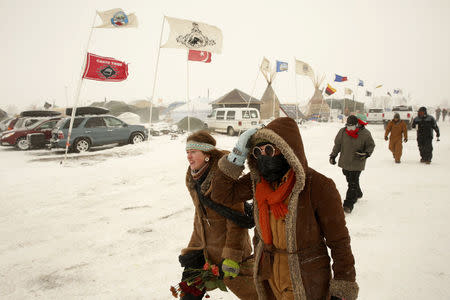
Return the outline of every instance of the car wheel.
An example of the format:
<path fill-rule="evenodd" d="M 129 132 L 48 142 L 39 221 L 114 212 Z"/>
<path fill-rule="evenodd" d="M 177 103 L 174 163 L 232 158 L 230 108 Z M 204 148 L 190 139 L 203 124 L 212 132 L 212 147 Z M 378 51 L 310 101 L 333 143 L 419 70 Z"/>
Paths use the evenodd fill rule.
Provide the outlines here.
<path fill-rule="evenodd" d="M 232 129 L 234 128 L 230 126 L 229 128 L 228 126 L 227 132 L 229 136 L 234 136 L 236 133 L 234 129 Z"/>
<path fill-rule="evenodd" d="M 135 144 L 140 143 L 144 141 L 144 136 L 140 133 L 133 133 L 130 138 L 130 142 L 131 144 Z"/>
<path fill-rule="evenodd" d="M 91 146 L 90 140 L 86 138 L 79 138 L 74 144 L 74 151 L 78 153 L 86 152 L 89 151 L 89 150 Z"/>
<path fill-rule="evenodd" d="M 16 142 L 16 147 L 20 150 L 27 150 L 31 147 L 30 146 L 26 138 L 24 137 L 20 137 L 22 138 L 18 138 Z"/>

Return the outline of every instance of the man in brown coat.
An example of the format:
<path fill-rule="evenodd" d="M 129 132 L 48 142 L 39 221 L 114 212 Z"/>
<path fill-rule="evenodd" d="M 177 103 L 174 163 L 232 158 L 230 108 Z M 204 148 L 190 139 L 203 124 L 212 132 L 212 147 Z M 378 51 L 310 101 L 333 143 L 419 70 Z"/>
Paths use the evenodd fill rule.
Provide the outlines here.
<path fill-rule="evenodd" d="M 389 138 L 389 149 L 393 154 L 394 160 L 395 158 L 395 163 L 399 163 L 402 155 L 402 139 L 406 143 L 408 140 L 406 123 L 400 119 L 400 114 L 396 113 L 393 119 L 388 124 L 386 128 L 385 134 L 385 138 L 386 142 Z M 390 132 L 390 137 L 388 137 Z"/>
<path fill-rule="evenodd" d="M 256 225 L 254 241 L 255 255 L 254 280 L 260 300 L 272 299 L 285 300 L 317 300 L 340 299 L 353 300 L 357 298 L 358 288 L 355 278 L 354 258 L 351 250 L 349 233 L 347 229 L 340 196 L 333 181 L 309 167 L 298 127 L 292 118 L 277 118 L 265 127 L 259 130 L 250 137 L 245 133 L 241 136 L 231 154 L 219 160 L 219 171 L 213 181 L 213 196 L 217 199 L 221 199 L 229 205 L 245 201 L 251 193 L 254 199 L 254 216 Z M 247 157 L 250 173 L 242 176 L 244 158 Z M 331 249 L 331 256 L 333 260 L 332 273 L 327 247 Z"/>

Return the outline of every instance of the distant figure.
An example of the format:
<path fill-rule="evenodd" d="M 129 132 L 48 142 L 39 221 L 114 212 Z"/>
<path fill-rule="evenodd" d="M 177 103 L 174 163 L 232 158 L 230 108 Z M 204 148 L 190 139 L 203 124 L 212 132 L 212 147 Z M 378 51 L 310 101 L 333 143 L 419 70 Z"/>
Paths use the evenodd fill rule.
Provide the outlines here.
<path fill-rule="evenodd" d="M 412 124 L 412 128 L 415 128 L 418 124 L 417 136 L 417 140 L 421 158 L 420 162 L 423 163 L 429 164 L 431 163 L 433 147 L 432 146 L 433 134 L 433 130 L 436 131 L 437 141 L 439 141 L 440 133 L 436 121 L 432 116 L 428 115 L 426 107 L 420 107 L 418 111 L 418 116 L 414 119 Z"/>
<path fill-rule="evenodd" d="M 389 149 L 392 153 L 395 159 L 395 163 L 399 163 L 402 155 L 402 137 L 405 144 L 408 140 L 407 131 L 407 127 L 405 122 L 400 119 L 400 116 L 397 112 L 394 116 L 393 120 L 389 121 L 389 122 L 386 128 L 385 134 L 385 138 L 386 142 L 389 138 Z M 390 138 L 388 136 L 390 132 Z"/>
<path fill-rule="evenodd" d="M 435 111 L 436 117 L 436 121 L 440 121 L 439 120 L 441 113 L 441 109 L 438 107 Z"/>
<path fill-rule="evenodd" d="M 442 111 L 443 122 L 444 121 L 445 121 L 446 116 L 448 112 L 447 109 L 444 108 Z"/>
<path fill-rule="evenodd" d="M 375 147 L 375 144 L 370 132 L 365 127 L 366 123 L 360 120 L 356 116 L 352 115 L 347 118 L 347 122 L 345 127 L 340 129 L 335 138 L 334 146 L 330 155 L 329 161 L 332 165 L 336 165 L 336 157 L 340 152 L 338 166 L 342 168 L 342 171 L 345 176 L 348 183 L 348 188 L 344 202 L 343 208 L 346 213 L 351 213 L 357 200 L 363 196 L 359 183 L 359 178 L 361 173 L 365 168 L 366 159 L 370 157 Z"/>

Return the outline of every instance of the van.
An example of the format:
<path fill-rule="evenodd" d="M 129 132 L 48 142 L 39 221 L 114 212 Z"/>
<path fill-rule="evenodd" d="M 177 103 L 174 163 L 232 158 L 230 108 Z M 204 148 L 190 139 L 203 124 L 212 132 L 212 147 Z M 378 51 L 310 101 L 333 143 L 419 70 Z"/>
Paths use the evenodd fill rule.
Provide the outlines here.
<path fill-rule="evenodd" d="M 205 128 L 209 129 L 213 131 L 221 132 L 226 133 L 231 136 L 236 134 L 240 131 L 244 131 L 250 128 L 255 127 L 260 123 L 260 114 L 258 110 L 254 108 L 218 108 L 213 110 L 211 114 L 207 116 L 205 124 Z"/>

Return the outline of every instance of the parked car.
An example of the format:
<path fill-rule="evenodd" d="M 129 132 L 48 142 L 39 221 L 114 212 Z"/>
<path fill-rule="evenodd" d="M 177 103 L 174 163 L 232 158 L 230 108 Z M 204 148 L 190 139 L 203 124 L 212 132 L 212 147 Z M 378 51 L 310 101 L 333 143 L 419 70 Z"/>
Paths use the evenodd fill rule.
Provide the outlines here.
<path fill-rule="evenodd" d="M 48 118 L 40 120 L 27 127 L 11 130 L 3 133 L 1 137 L 0 144 L 3 146 L 14 146 L 20 150 L 29 150 L 30 146 L 27 139 L 27 134 L 44 133 L 46 141 L 50 141 L 52 129 L 62 117 L 57 117 L 55 118 Z"/>
<path fill-rule="evenodd" d="M 414 115 L 413 107 L 411 106 L 399 105 L 401 106 L 394 106 L 391 111 L 387 111 L 383 114 L 383 118 L 384 128 L 386 128 L 389 121 L 393 119 L 395 113 L 399 113 L 400 117 L 400 119 L 404 121 L 407 125 L 408 130 L 412 129 L 411 128 Z"/>
<path fill-rule="evenodd" d="M 260 114 L 258 110 L 254 108 L 218 108 L 213 110 L 211 114 L 207 118 L 205 124 L 205 128 L 215 131 L 227 133 L 229 135 L 234 135 L 240 131 L 244 131 L 250 128 L 257 126 L 261 122 L 260 118 Z"/>
<path fill-rule="evenodd" d="M 85 116 L 79 116 L 75 117 L 72 131 L 69 143 L 71 150 L 77 152 L 84 152 L 89 151 L 91 147 L 113 144 L 125 144 L 129 143 L 134 144 L 141 142 L 148 139 L 148 129 L 141 125 L 130 125 L 113 116 L 107 115 L 87 115 Z M 67 141 L 70 122 L 71 117 L 67 117 L 58 122 L 52 132 L 51 145 L 52 148 L 65 148 Z"/>
<path fill-rule="evenodd" d="M 370 124 L 377 123 L 383 123 L 383 116 L 384 110 L 381 108 L 370 108 L 367 114 L 366 113 L 367 118 L 367 122 Z"/>

